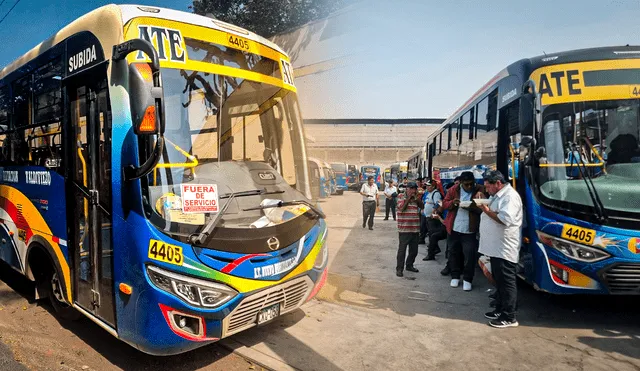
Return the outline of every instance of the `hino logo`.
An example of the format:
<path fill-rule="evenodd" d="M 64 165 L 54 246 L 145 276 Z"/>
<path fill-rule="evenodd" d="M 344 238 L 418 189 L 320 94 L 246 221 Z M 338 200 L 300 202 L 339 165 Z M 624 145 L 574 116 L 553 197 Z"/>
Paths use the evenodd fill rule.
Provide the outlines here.
<path fill-rule="evenodd" d="M 267 244 L 269 248 L 273 251 L 277 250 L 280 246 L 280 244 L 279 240 L 275 237 L 272 237 L 267 240 Z"/>
<path fill-rule="evenodd" d="M 274 174 L 270 172 L 260 172 L 258 175 L 261 180 L 275 180 L 276 178 Z"/>

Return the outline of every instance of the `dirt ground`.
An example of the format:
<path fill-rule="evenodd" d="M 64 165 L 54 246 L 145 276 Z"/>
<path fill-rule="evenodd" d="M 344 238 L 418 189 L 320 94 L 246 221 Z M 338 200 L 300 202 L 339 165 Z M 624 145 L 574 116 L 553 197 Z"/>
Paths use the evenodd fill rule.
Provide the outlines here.
<path fill-rule="evenodd" d="M 33 301 L 29 282 L 4 264 L 0 268 L 0 371 L 26 370 L 165 370 L 227 370 L 232 371 L 261 370 L 260 366 L 254 365 L 219 345 L 210 345 L 182 355 L 167 357 L 155 357 L 144 354 L 112 336 L 86 318 L 76 322 L 57 320 L 48 304 Z"/>

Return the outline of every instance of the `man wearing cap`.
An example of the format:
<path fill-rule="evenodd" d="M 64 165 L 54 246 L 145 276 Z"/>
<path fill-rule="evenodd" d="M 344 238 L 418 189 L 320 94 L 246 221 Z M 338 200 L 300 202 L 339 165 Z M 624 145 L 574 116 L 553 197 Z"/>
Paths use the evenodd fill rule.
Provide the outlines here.
<path fill-rule="evenodd" d="M 423 206 L 422 200 L 417 194 L 418 185 L 413 182 L 408 182 L 405 192 L 398 195 L 398 204 L 397 217 L 399 237 L 399 246 L 397 256 L 396 274 L 399 278 L 403 276 L 403 268 L 411 272 L 420 272 L 413 266 L 418 252 L 418 241 L 420 229 L 420 210 Z M 409 249 L 408 257 L 406 253 L 407 246 Z"/>
<path fill-rule="evenodd" d="M 460 176 L 460 184 L 452 187 L 447 193 L 443 202 L 443 208 L 448 210 L 445 225 L 448 233 L 447 242 L 449 253 L 449 263 L 451 271 L 451 287 L 459 287 L 461 275 L 463 279 L 463 291 L 471 291 L 473 281 L 477 259 L 478 245 L 477 234 L 479 226 L 481 210 L 472 202 L 478 193 L 482 191 L 483 187 L 476 183 L 474 173 L 465 170 Z"/>
<path fill-rule="evenodd" d="M 486 313 L 485 317 L 491 320 L 489 324 L 493 327 L 502 328 L 519 326 L 516 317 L 516 304 L 517 294 L 516 271 L 519 258 L 521 231 L 523 216 L 523 206 L 519 193 L 508 184 L 500 171 L 494 170 L 484 174 L 484 183 L 486 192 L 491 196 L 489 205 L 479 205 L 482 212 L 480 226 L 480 245 L 479 252 L 490 257 L 492 275 L 496 283 L 497 294 L 496 299 L 496 307 L 494 311 Z"/>

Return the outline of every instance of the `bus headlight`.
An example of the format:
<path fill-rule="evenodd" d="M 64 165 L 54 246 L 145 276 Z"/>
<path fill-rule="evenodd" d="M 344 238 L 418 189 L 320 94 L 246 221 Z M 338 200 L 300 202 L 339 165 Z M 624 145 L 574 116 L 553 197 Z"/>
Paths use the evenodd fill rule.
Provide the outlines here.
<path fill-rule="evenodd" d="M 155 266 L 147 266 L 147 273 L 151 281 L 156 287 L 177 297 L 186 303 L 195 306 L 205 308 L 215 308 L 229 301 L 238 294 L 235 290 L 225 285 L 215 283 L 170 272 Z"/>
<path fill-rule="evenodd" d="M 611 255 L 602 250 L 584 245 L 575 243 L 558 237 L 551 236 L 540 231 L 537 231 L 538 239 L 544 244 L 557 250 L 567 257 L 584 262 L 596 262 L 610 257 Z"/>

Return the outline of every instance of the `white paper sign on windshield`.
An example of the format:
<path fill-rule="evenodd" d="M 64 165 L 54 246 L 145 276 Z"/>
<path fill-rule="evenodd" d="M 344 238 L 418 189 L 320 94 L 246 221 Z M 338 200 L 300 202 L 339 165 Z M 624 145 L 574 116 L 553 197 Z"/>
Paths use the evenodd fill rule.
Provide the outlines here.
<path fill-rule="evenodd" d="M 181 184 L 182 198 L 182 209 L 183 213 L 215 213 L 219 212 L 219 198 L 217 186 L 216 184 Z"/>

